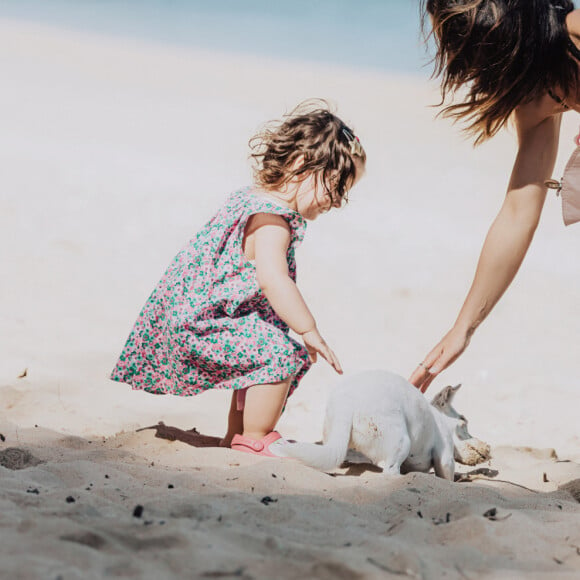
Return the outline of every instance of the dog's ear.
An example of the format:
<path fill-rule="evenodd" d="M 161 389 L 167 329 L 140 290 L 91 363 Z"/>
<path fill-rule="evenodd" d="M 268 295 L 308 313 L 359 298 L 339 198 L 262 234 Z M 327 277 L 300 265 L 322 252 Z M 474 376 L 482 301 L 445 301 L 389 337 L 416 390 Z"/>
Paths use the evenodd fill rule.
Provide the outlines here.
<path fill-rule="evenodd" d="M 432 399 L 431 404 L 438 409 L 442 409 L 450 405 L 454 397 L 454 396 L 461 386 L 461 384 L 457 384 L 459 385 L 453 386 L 449 385 L 443 389 Z"/>

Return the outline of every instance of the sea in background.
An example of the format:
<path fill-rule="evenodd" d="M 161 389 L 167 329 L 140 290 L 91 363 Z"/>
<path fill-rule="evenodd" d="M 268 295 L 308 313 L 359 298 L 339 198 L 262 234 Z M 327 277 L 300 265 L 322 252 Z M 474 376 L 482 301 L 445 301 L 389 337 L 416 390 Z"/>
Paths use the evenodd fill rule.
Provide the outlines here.
<path fill-rule="evenodd" d="M 53 25 L 70 29 L 225 52 L 260 55 L 288 60 L 310 61 L 413 75 L 429 76 L 429 60 L 421 34 L 419 0 L 295 0 L 288 2 L 263 0 L 0 0 L 0 17 Z"/>

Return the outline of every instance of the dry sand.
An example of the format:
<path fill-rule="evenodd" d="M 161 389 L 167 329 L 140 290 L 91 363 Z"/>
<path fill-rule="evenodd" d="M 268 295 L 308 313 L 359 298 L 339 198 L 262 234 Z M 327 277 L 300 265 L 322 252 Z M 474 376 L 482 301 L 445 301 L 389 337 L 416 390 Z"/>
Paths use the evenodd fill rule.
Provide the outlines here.
<path fill-rule="evenodd" d="M 233 189 L 250 181 L 246 142 L 260 124 L 309 96 L 329 97 L 358 131 L 369 155 L 368 175 L 354 191 L 348 208 L 312 223 L 298 256 L 299 280 L 323 331 L 348 372 L 366 368 L 388 368 L 406 376 L 451 323 L 467 290 L 487 226 L 500 205 L 514 151 L 514 138 L 507 132 L 475 152 L 447 122 L 433 119 L 436 88 L 423 80 L 306 64 L 156 46 L 0 20 L 0 159 L 0 402 L 0 578 L 34 579 L 126 577 L 145 578 L 580 578 L 580 460 L 578 352 L 579 343 L 580 227 L 563 228 L 557 199 L 549 198 L 538 236 L 515 283 L 474 338 L 468 352 L 431 387 L 463 382 L 456 406 L 470 418 L 471 432 L 492 445 L 493 458 L 479 473 L 453 484 L 422 473 L 387 479 L 369 464 L 346 466 L 331 477 L 288 461 L 256 458 L 232 451 L 155 438 L 155 430 L 136 430 L 159 423 L 216 437 L 224 431 L 228 393 L 215 392 L 187 400 L 143 394 L 106 379 L 139 309 L 172 256 Z M 307 440 L 319 439 L 325 399 L 335 377 L 321 362 L 306 377 L 279 424 L 284 435 Z M 557 174 L 570 151 L 578 117 L 571 113 L 566 120 Z"/>

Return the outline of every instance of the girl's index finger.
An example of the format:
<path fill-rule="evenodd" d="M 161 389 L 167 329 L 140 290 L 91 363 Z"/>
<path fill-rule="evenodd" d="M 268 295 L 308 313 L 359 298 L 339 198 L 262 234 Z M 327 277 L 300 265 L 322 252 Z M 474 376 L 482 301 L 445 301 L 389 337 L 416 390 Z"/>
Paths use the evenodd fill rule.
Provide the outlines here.
<path fill-rule="evenodd" d="M 337 357 L 333 351 L 328 347 L 326 347 L 327 352 L 324 355 L 324 357 L 327 361 L 334 369 L 338 374 L 343 374 L 342 368 L 340 363 Z"/>
<path fill-rule="evenodd" d="M 334 362 L 333 366 L 338 374 L 343 374 L 343 371 L 340 363 L 337 356 L 335 355 L 333 351 L 331 351 L 333 358 Z"/>

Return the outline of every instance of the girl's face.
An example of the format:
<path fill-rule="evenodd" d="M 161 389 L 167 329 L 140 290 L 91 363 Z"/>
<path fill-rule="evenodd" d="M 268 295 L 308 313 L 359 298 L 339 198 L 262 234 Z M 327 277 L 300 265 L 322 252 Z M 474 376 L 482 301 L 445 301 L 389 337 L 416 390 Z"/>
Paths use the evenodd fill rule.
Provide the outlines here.
<path fill-rule="evenodd" d="M 297 189 L 295 199 L 295 209 L 307 220 L 313 221 L 320 215 L 327 212 L 332 208 L 338 208 L 342 206 L 345 200 L 336 195 L 329 196 L 325 188 L 319 175 L 312 174 L 301 182 Z M 356 177 L 348 189 L 352 189 L 364 174 L 365 169 L 364 165 L 360 160 L 356 159 Z"/>

